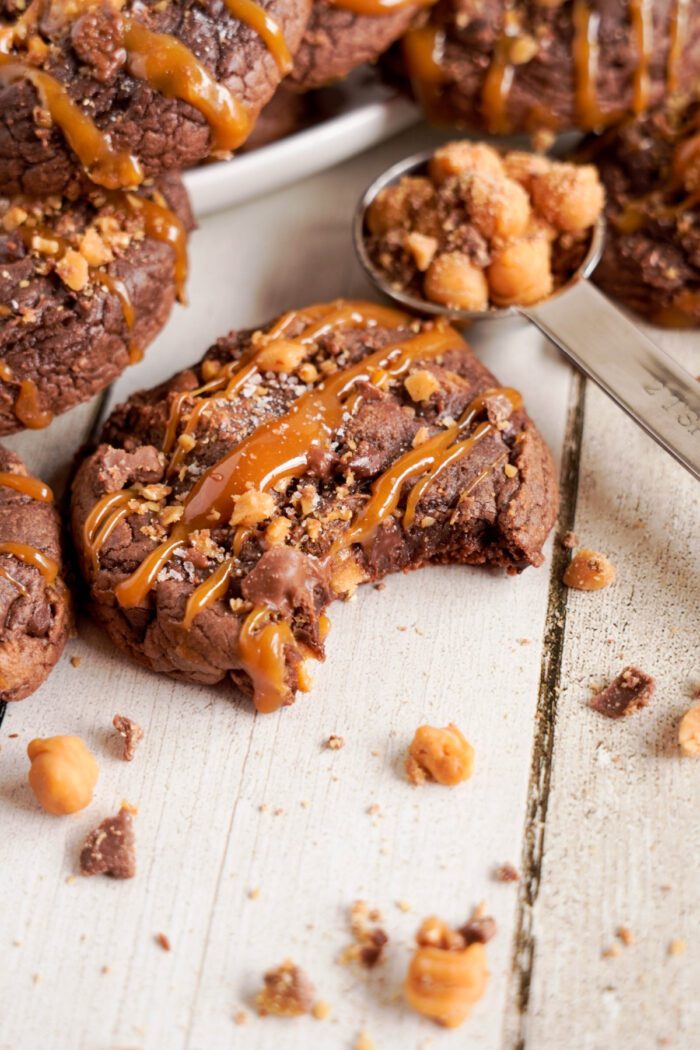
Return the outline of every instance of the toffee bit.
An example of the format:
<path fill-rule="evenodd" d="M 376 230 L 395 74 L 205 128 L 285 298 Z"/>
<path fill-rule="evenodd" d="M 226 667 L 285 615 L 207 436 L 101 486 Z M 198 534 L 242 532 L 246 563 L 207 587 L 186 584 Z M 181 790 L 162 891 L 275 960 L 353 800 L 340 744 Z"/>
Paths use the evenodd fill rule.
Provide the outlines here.
<path fill-rule="evenodd" d="M 495 880 L 506 883 L 519 882 L 520 876 L 516 868 L 508 862 L 496 867 L 494 874 Z"/>
<path fill-rule="evenodd" d="M 306 974 L 290 960 L 285 960 L 281 965 L 264 973 L 264 986 L 256 996 L 255 1001 L 258 1014 L 262 1017 L 269 1015 L 288 1017 L 300 1016 L 311 1011 L 315 1000 L 315 989 Z"/>
<path fill-rule="evenodd" d="M 328 737 L 326 747 L 331 750 L 338 750 L 342 749 L 344 745 L 344 741 L 343 737 L 333 734 Z"/>
<path fill-rule="evenodd" d="M 155 939 L 157 943 L 164 951 L 169 952 L 171 951 L 171 943 L 169 939 L 166 934 L 160 932 L 155 935 Z"/>

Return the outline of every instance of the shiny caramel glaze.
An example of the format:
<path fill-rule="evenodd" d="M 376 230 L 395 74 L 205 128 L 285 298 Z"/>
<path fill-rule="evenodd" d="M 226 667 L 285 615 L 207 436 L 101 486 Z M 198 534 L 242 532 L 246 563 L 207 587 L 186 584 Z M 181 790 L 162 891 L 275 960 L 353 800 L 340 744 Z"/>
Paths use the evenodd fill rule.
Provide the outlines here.
<path fill-rule="evenodd" d="M 361 16 L 379 17 L 386 16 L 410 7 L 431 7 L 437 0 L 327 0 L 332 6 L 347 10 Z"/>
<path fill-rule="evenodd" d="M 20 561 L 39 570 L 48 585 L 52 585 L 55 581 L 58 574 L 58 566 L 55 560 L 32 546 L 18 542 L 7 541 L 0 544 L 0 555 L 7 554 L 16 558 Z"/>
<path fill-rule="evenodd" d="M 53 501 L 53 493 L 49 486 L 39 479 L 23 474 L 0 471 L 0 485 L 12 489 L 37 501 L 49 503 Z"/>
<path fill-rule="evenodd" d="M 362 401 L 356 385 L 365 381 L 381 387 L 406 375 L 412 363 L 440 360 L 447 351 L 465 346 L 460 336 L 442 321 L 416 334 L 404 313 L 371 304 L 341 301 L 285 314 L 235 362 L 226 365 L 196 390 L 175 395 L 166 424 L 162 449 L 172 457 L 183 447 L 176 435 L 192 435 L 203 412 L 216 396 L 233 397 L 255 370 L 256 358 L 295 327 L 292 342 L 304 345 L 337 328 L 382 326 L 403 330 L 394 341 L 345 368 L 320 379 L 292 402 L 286 413 L 262 423 L 200 476 L 181 505 L 181 517 L 169 526 L 167 539 L 157 545 L 132 574 L 115 587 L 116 602 L 125 610 L 143 607 L 161 571 L 195 531 L 210 528 L 214 522 L 227 523 L 237 499 L 250 490 L 265 494 L 285 478 L 302 478 L 309 470 L 309 455 L 329 448 L 344 418 Z M 353 548 L 370 545 L 382 523 L 398 513 L 406 531 L 413 526 L 419 501 L 449 465 L 464 457 L 495 428 L 484 416 L 488 396 L 505 397 L 516 410 L 522 403 L 517 391 L 497 388 L 477 395 L 456 420 L 418 447 L 405 451 L 375 480 L 362 508 L 349 518 L 318 564 L 330 573 L 352 555 Z M 262 711 L 276 710 L 295 690 L 309 687 L 303 664 L 313 654 L 294 634 L 291 624 L 266 605 L 253 605 L 242 623 L 238 644 L 241 668 L 253 685 L 255 705 Z M 238 525 L 228 556 L 190 593 L 180 628 L 186 633 L 203 610 L 225 597 L 240 565 L 240 547 L 255 529 Z M 104 495 L 93 507 L 83 526 L 84 545 L 98 571 L 102 546 L 113 531 L 134 508 L 135 488 Z M 508 453 L 497 456 L 470 484 L 469 491 L 507 459 Z M 188 416 L 181 416 L 185 403 L 191 405 Z M 212 371 L 202 368 L 203 379 Z"/>
<path fill-rule="evenodd" d="M 571 15 L 573 23 L 572 54 L 574 69 L 574 91 L 577 122 L 582 128 L 591 129 L 617 122 L 626 112 L 621 105 L 603 113 L 600 106 L 597 87 L 600 51 L 599 36 L 601 16 L 588 0 L 573 0 Z M 410 30 L 403 39 L 403 51 L 406 68 L 416 96 L 421 103 L 428 119 L 436 123 L 452 123 L 451 110 L 441 95 L 452 80 L 444 58 L 445 34 L 439 27 L 430 25 Z M 517 69 L 511 58 L 511 48 L 523 32 L 523 6 L 510 0 L 504 5 L 501 33 L 494 47 L 481 88 L 481 110 L 489 133 L 503 134 L 512 130 L 508 114 L 508 104 Z M 653 0 L 629 0 L 630 31 L 638 57 L 633 76 L 631 112 L 640 114 L 648 107 L 650 94 L 650 67 L 655 44 L 653 30 Z M 679 67 L 687 34 L 689 0 L 674 0 L 671 16 L 670 39 L 666 78 L 669 93 L 677 92 Z M 554 116 L 540 107 L 532 115 L 532 123 L 548 126 L 557 122 Z M 348 4 L 363 4 L 365 0 L 347 0 Z M 366 0 L 371 5 L 382 0 Z"/>
<path fill-rule="evenodd" d="M 48 410 L 42 409 L 39 403 L 39 396 L 38 389 L 34 381 L 30 378 L 16 379 L 12 370 L 5 361 L 0 361 L 0 381 L 8 383 L 18 384 L 18 392 L 16 396 L 13 409 L 16 417 L 27 429 L 42 429 L 49 425 L 53 418 L 53 413 Z"/>
<path fill-rule="evenodd" d="M 121 45 L 126 53 L 128 72 L 165 97 L 179 99 L 199 111 L 210 125 L 212 151 L 227 153 L 238 148 L 247 138 L 252 126 L 251 114 L 226 86 L 220 83 L 186 45 L 172 35 L 151 30 L 137 18 L 125 15 L 120 17 Z M 40 22 L 46 7 L 45 0 L 35 0 L 9 25 L 0 26 L 0 85 L 26 80 L 32 84 L 55 125 L 60 128 L 91 181 L 109 189 L 135 188 L 143 181 L 144 173 L 137 157 L 113 146 L 109 132 L 99 128 L 86 109 L 73 100 L 65 86 L 55 77 L 16 54 L 29 47 L 32 37 L 40 34 Z M 269 50 L 283 76 L 291 70 L 293 62 L 281 28 L 276 19 L 254 0 L 224 0 L 229 13 L 257 32 Z M 78 4 L 75 11 L 61 10 L 61 17 L 68 24 L 83 11 Z"/>

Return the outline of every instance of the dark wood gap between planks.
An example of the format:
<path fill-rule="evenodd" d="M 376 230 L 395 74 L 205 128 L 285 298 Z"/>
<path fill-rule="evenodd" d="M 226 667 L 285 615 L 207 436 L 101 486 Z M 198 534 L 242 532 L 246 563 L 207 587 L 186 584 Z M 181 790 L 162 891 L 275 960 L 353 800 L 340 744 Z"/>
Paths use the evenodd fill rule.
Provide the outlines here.
<path fill-rule="evenodd" d="M 527 1043 L 527 1026 L 532 974 L 536 950 L 536 936 L 534 930 L 534 908 L 539 894 L 545 844 L 546 822 L 551 785 L 552 763 L 565 634 L 567 591 L 562 579 L 569 553 L 560 543 L 560 536 L 574 528 L 577 500 L 584 419 L 586 380 L 577 371 L 573 376 L 562 454 L 560 485 L 561 502 L 552 551 L 549 591 L 531 767 L 528 789 L 521 871 L 520 895 L 514 941 L 512 975 L 513 997 L 517 1019 L 517 1028 L 508 1046 L 508 1050 L 525 1050 Z"/>

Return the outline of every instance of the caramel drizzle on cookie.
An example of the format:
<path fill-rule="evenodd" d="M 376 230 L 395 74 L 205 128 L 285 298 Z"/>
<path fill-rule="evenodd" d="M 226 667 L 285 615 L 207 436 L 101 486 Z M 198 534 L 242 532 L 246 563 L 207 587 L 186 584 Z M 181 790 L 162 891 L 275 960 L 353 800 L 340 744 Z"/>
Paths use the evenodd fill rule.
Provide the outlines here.
<path fill-rule="evenodd" d="M 137 570 L 114 590 L 118 602 L 124 609 L 140 606 L 162 570 L 194 531 L 228 519 L 236 498 L 250 488 L 267 492 L 284 478 L 301 477 L 307 472 L 309 448 L 327 448 L 356 398 L 356 385 L 360 380 L 381 382 L 402 377 L 413 362 L 440 358 L 447 350 L 464 345 L 460 336 L 447 325 L 441 324 L 417 335 L 409 333 L 344 370 L 325 378 L 298 398 L 284 415 L 266 421 L 202 475 L 181 506 L 181 515 L 167 538 L 146 557 Z M 367 503 L 332 546 L 324 561 L 329 566 L 350 556 L 351 547 L 371 542 L 381 524 L 397 512 L 407 482 L 416 479 L 420 490 L 409 497 L 402 515 L 404 528 L 411 528 L 419 501 L 446 467 L 464 457 L 495 428 L 488 420 L 478 421 L 489 395 L 504 395 L 514 409 L 522 405 L 518 392 L 505 388 L 486 392 L 476 397 L 457 421 L 420 446 L 403 454 L 375 481 Z M 254 607 L 241 625 L 239 652 L 242 668 L 252 681 L 256 706 L 260 711 L 275 711 L 297 688 L 303 691 L 307 683 L 302 664 L 312 652 L 295 638 L 290 623 L 276 618 L 273 609 L 263 605 Z M 311 320 L 297 339 L 317 337 L 330 326 L 385 324 L 406 326 L 407 316 L 365 304 L 340 302 L 325 308 L 310 307 Z M 95 556 L 107 537 L 128 512 L 134 490 L 105 495 L 93 508 L 83 527 L 87 549 Z M 235 543 L 233 557 L 226 558 L 190 595 L 181 627 L 188 629 L 202 609 L 225 596 L 237 565 Z M 222 375 L 199 389 L 209 395 L 224 389 L 238 373 L 249 375 L 261 348 L 238 359 L 232 373 L 227 366 Z M 266 335 L 267 347 L 271 337 L 280 338 L 303 312 L 292 312 L 280 319 Z M 468 486 L 469 492 L 509 456 L 501 452 Z M 166 444 L 172 445 L 177 428 L 172 411 L 166 427 Z"/>
<path fill-rule="evenodd" d="M 17 419 L 28 429 L 42 429 L 49 425 L 53 418 L 53 414 L 50 410 L 41 408 L 38 389 L 36 383 L 30 378 L 17 379 L 9 365 L 4 361 L 0 360 L 0 381 L 18 385 L 19 389 L 14 401 L 13 410 Z"/>
<path fill-rule="evenodd" d="M 23 543 L 9 541 L 0 543 L 0 555 L 6 554 L 14 557 L 25 564 L 35 568 L 40 572 L 48 585 L 52 585 L 55 581 L 58 574 L 58 565 L 55 560 L 38 549 Z"/>
<path fill-rule="evenodd" d="M 510 126 L 507 109 L 509 99 L 515 76 L 515 66 L 511 59 L 511 48 L 520 28 L 520 19 L 512 0 L 507 1 L 503 15 L 501 33 L 495 45 L 492 57 L 482 86 L 481 99 L 481 106 L 488 132 L 499 134 L 508 133 Z"/>
<path fill-rule="evenodd" d="M 54 582 L 58 572 L 58 566 L 52 558 L 35 548 L 28 545 L 11 542 L 0 543 L 0 555 L 5 554 L 13 556 L 24 563 L 33 566 L 39 570 L 49 584 Z M 33 500 L 44 503 L 52 503 L 54 498 L 51 488 L 39 479 L 25 474 L 2 471 L 0 475 L 0 487 L 9 488 Z M 4 566 L 0 565 L 0 577 L 7 580 L 23 597 L 27 597 L 29 592 Z"/>
<path fill-rule="evenodd" d="M 349 11 L 360 16 L 379 17 L 385 17 L 403 10 L 409 7 L 416 8 L 433 6 L 437 0 L 327 0 L 331 5 Z"/>
<path fill-rule="evenodd" d="M 677 92 L 679 84 L 679 69 L 687 36 L 688 20 L 690 0 L 675 0 L 671 20 L 670 41 L 666 75 L 668 91 L 672 94 Z"/>
<path fill-rule="evenodd" d="M 429 25 L 408 30 L 402 40 L 401 45 L 406 69 L 415 95 L 421 105 L 428 120 L 437 123 L 449 121 L 449 109 L 445 104 L 442 91 L 449 82 L 449 76 L 444 64 L 445 33 L 436 27 Z"/>
<path fill-rule="evenodd" d="M 629 0 L 630 8 L 630 16 L 637 48 L 638 60 L 634 74 L 633 104 L 632 108 L 635 114 L 641 114 L 648 106 L 650 94 L 650 79 L 649 72 L 653 48 L 653 7 L 650 0 Z"/>
<path fill-rule="evenodd" d="M 28 475 L 9 472 L 0 472 L 0 487 L 6 487 L 39 502 L 53 503 L 53 493 L 50 487 L 39 479 Z"/>
<path fill-rule="evenodd" d="M 252 120 L 247 107 L 216 79 L 187 46 L 170 34 L 154 32 L 137 20 L 123 17 L 121 43 L 127 53 L 127 69 L 133 77 L 143 80 L 167 98 L 176 98 L 191 105 L 203 115 L 209 124 L 213 152 L 227 153 L 241 146 L 251 130 Z M 0 85 L 27 79 L 34 87 L 51 120 L 61 129 L 69 145 L 92 181 L 108 189 L 133 189 L 143 181 L 144 173 L 138 158 L 128 152 L 114 147 L 109 132 L 102 131 L 86 111 L 72 99 L 66 87 L 56 78 L 10 52 L 14 46 L 26 46 L 32 33 L 37 33 L 45 0 L 34 0 L 29 8 L 9 26 L 0 27 Z M 279 23 L 254 0 L 225 0 L 228 11 L 260 35 L 284 76 L 292 69 L 292 58 Z"/>

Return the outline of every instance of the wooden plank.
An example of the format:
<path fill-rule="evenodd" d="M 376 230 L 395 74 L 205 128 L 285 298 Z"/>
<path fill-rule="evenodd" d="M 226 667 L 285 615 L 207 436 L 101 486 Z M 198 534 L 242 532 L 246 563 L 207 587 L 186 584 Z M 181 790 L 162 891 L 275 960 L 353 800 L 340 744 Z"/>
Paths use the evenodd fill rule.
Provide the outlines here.
<path fill-rule="evenodd" d="M 549 684 L 549 721 L 555 721 L 545 828 L 530 829 L 544 840 L 526 855 L 532 869 L 541 865 L 541 878 L 525 888 L 520 941 L 534 949 L 534 960 L 522 957 L 513 981 L 520 983 L 520 1006 L 527 1006 L 527 982 L 531 975 L 528 1017 L 511 1014 L 506 1045 L 558 1050 L 563 1046 L 598 1048 L 623 1045 L 631 1050 L 695 1046 L 700 1019 L 697 886 L 700 873 L 700 829 L 697 819 L 699 765 L 679 755 L 676 738 L 678 718 L 690 704 L 690 688 L 700 682 L 697 645 L 700 622 L 700 495 L 697 484 L 594 387 L 586 393 L 580 487 L 574 525 L 581 543 L 608 554 L 619 574 L 612 588 L 596 594 L 558 592 L 565 605 L 566 624 L 560 676 Z M 631 662 L 657 677 L 657 692 L 650 708 L 617 723 L 588 709 L 591 686 L 603 684 Z M 693 337 L 657 333 L 651 333 L 696 374 L 700 369 L 697 344 Z M 634 932 L 635 945 L 622 947 L 614 931 L 625 924 Z M 668 955 L 674 938 L 687 938 L 689 950 L 682 956 Z M 530 810 L 534 821 L 543 817 L 542 808 Z M 620 954 L 603 957 L 615 943 Z"/>

